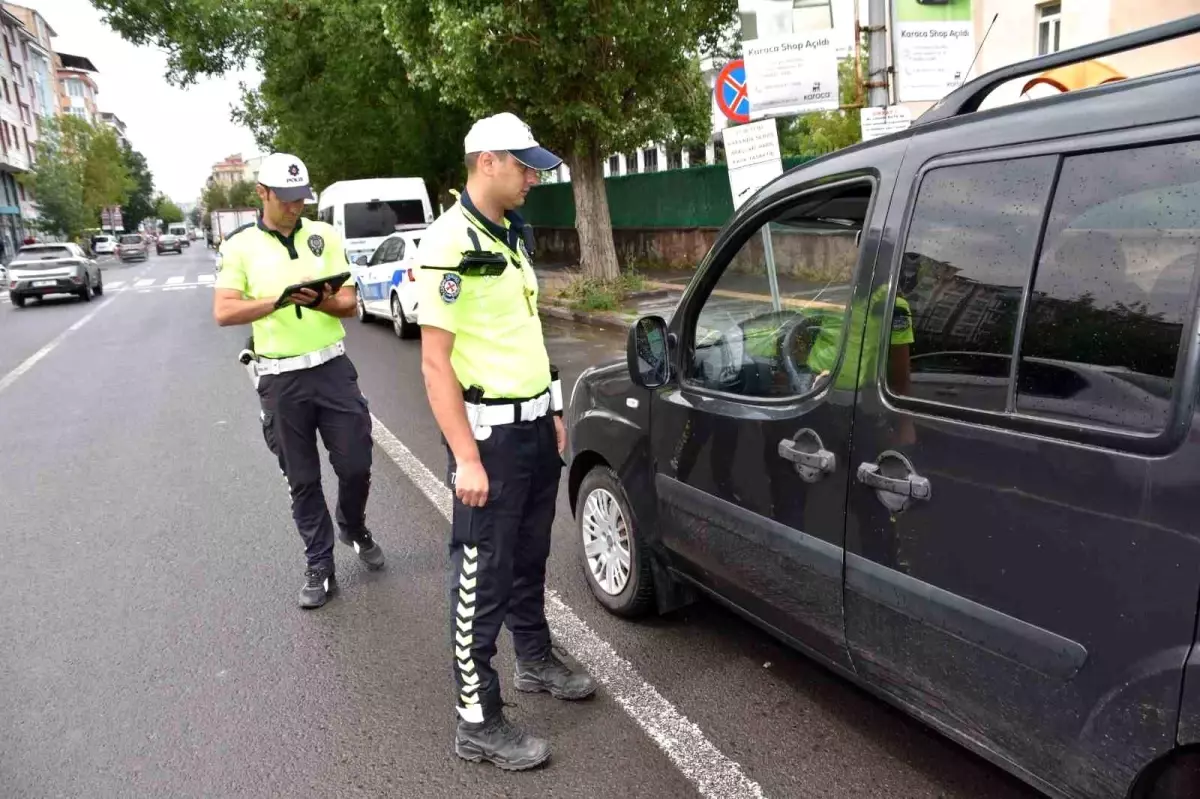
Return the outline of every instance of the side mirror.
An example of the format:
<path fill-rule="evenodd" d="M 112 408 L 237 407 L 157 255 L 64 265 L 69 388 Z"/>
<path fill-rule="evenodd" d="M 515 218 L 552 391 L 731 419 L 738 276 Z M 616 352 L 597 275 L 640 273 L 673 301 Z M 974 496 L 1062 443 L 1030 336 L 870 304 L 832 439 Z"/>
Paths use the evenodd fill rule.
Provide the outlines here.
<path fill-rule="evenodd" d="M 670 375 L 667 324 L 660 316 L 648 316 L 640 319 L 630 328 L 627 340 L 627 363 L 632 381 L 640 387 L 651 389 L 661 387 L 668 382 Z"/>
<path fill-rule="evenodd" d="M 368 259 L 366 255 L 361 255 L 356 258 L 355 263 L 358 266 L 366 266 L 368 263 Z"/>

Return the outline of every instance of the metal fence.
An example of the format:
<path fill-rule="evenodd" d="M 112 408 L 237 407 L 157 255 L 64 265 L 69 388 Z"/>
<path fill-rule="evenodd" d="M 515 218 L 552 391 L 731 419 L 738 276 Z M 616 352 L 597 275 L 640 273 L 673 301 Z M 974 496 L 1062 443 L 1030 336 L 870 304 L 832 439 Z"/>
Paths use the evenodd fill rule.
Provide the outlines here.
<path fill-rule="evenodd" d="M 613 228 L 675 228 L 720 227 L 733 215 L 733 208 L 726 166 L 722 164 L 606 178 L 606 187 Z M 531 189 L 521 212 L 528 222 L 538 228 L 574 228 L 575 210 L 571 184 L 566 183 L 540 185 Z M 807 158 L 784 158 L 783 164 L 785 171 L 811 160 Z"/>

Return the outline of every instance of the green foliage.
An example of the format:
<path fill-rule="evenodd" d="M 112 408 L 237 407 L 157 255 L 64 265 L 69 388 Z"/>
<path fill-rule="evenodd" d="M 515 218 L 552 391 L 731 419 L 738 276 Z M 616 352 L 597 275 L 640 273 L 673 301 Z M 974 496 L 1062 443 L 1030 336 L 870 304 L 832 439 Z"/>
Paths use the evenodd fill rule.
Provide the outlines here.
<path fill-rule="evenodd" d="M 805 114 L 779 121 L 779 129 L 781 152 L 782 156 L 814 157 L 838 150 L 861 141 L 861 125 L 859 111 L 865 103 L 865 90 L 860 94 L 859 83 L 866 80 L 866 48 L 864 44 L 861 60 L 862 70 L 861 76 L 856 76 L 854 57 L 842 59 L 839 64 L 839 86 L 842 108 L 838 110 Z"/>
<path fill-rule="evenodd" d="M 125 230 L 135 230 L 143 220 L 153 215 L 154 183 L 145 158 L 142 154 L 126 145 L 123 149 L 122 158 L 126 169 L 133 183 L 133 188 L 127 200 L 122 206 L 122 218 Z"/>
<path fill-rule="evenodd" d="M 163 195 L 160 194 L 156 199 L 155 204 L 155 216 L 165 225 L 182 222 L 184 221 L 184 215 L 178 205 Z"/>
<path fill-rule="evenodd" d="M 206 211 L 235 208 L 252 208 L 261 209 L 262 205 L 257 193 L 255 184 L 248 181 L 238 181 L 229 186 L 216 182 L 208 183 L 201 194 L 201 201 Z"/>
<path fill-rule="evenodd" d="M 264 76 L 256 90 L 242 86 L 242 106 L 234 112 L 234 119 L 250 127 L 263 150 L 292 152 L 305 161 L 314 185 L 321 187 L 336 180 L 386 176 L 422 176 L 435 195 L 460 182 L 463 176 L 461 141 L 469 122 L 463 112 L 443 106 L 434 92 L 415 89 L 408 81 L 405 66 L 383 34 L 378 4 L 353 0 L 95 0 L 110 25 L 131 42 L 155 45 L 169 52 L 170 80 L 185 85 L 201 75 L 218 75 L 254 61 Z"/>
<path fill-rule="evenodd" d="M 199 207 L 195 207 L 188 213 L 188 221 L 192 227 L 201 227 L 201 223 L 203 216 L 203 210 Z"/>
<path fill-rule="evenodd" d="M 22 177 L 22 181 L 32 189 L 38 201 L 39 214 L 36 225 L 43 232 L 76 241 L 83 231 L 98 225 L 101 208 L 124 203 L 135 187 L 122 152 L 111 129 L 98 130 L 87 123 L 72 116 L 62 116 L 43 124 L 36 152 L 37 171 Z"/>
<path fill-rule="evenodd" d="M 563 156 L 571 170 L 576 205 L 585 210 L 577 215 L 584 271 L 595 278 L 616 276 L 617 267 L 603 187 L 602 158 L 610 153 L 628 151 L 654 141 L 676 141 L 709 135 L 710 97 L 697 65 L 697 52 L 708 52 L 736 18 L 737 0 L 625 0 L 619 3 L 597 3 L 592 0 L 562 0 L 520 3 L 497 0 L 381 0 L 385 33 L 399 50 L 414 81 L 449 104 L 464 108 L 474 117 L 510 110 L 530 125 L 539 141 Z"/>
<path fill-rule="evenodd" d="M 572 309 L 587 311 L 600 311 L 617 309 L 630 295 L 645 290 L 645 279 L 636 269 L 630 268 L 614 279 L 602 279 L 583 277 L 573 280 L 559 291 L 559 295 Z"/>

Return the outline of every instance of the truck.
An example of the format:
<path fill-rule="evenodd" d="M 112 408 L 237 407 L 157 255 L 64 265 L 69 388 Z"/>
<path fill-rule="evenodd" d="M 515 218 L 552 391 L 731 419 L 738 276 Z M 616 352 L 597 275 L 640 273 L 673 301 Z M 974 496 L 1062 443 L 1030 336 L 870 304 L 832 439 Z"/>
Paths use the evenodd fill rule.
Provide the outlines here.
<path fill-rule="evenodd" d="M 210 215 L 211 227 L 211 245 L 218 248 L 220 243 L 233 231 L 245 225 L 254 223 L 257 219 L 258 210 L 251 208 L 243 208 L 239 209 L 223 209 L 213 210 Z"/>

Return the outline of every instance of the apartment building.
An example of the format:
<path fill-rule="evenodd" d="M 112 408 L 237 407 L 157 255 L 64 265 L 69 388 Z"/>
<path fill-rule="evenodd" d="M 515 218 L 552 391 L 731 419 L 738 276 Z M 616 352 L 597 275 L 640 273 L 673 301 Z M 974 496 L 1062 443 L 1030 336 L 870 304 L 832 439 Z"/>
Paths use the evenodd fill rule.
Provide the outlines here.
<path fill-rule="evenodd" d="M 99 89 L 93 77 L 98 71 L 92 62 L 86 57 L 62 53 L 57 53 L 58 64 L 57 75 L 59 81 L 60 113 L 73 115 L 95 126 L 99 120 L 97 100 Z"/>
<path fill-rule="evenodd" d="M 127 135 L 127 128 L 125 124 L 115 113 L 109 112 L 100 112 L 99 117 L 101 124 L 113 130 L 120 146 L 124 147 L 129 146 L 129 141 Z"/>
<path fill-rule="evenodd" d="M 247 164 L 240 153 L 231 155 L 219 162 L 213 165 L 210 176 L 209 181 L 221 184 L 227 187 L 245 179 Z"/>

